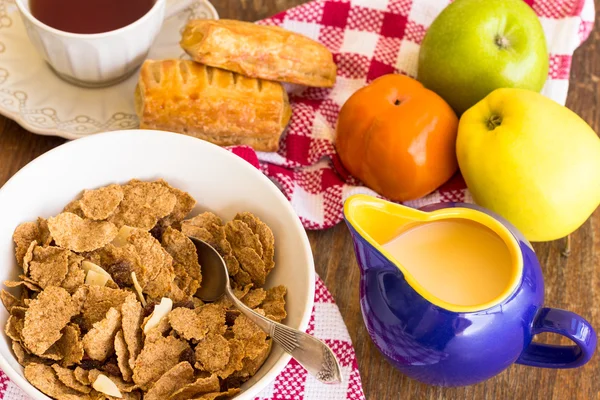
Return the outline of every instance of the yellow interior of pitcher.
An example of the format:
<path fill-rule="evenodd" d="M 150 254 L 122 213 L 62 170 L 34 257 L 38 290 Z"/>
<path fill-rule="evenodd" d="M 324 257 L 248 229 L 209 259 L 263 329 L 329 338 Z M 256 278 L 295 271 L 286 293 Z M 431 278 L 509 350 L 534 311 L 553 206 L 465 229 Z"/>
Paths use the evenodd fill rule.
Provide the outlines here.
<path fill-rule="evenodd" d="M 523 266 L 522 255 L 516 240 L 507 228 L 491 216 L 469 208 L 449 208 L 425 212 L 364 195 L 356 195 L 348 199 L 344 207 L 345 217 L 358 233 L 401 270 L 407 281 L 421 296 L 439 307 L 456 312 L 472 312 L 487 309 L 501 302 L 511 295 L 519 283 Z"/>

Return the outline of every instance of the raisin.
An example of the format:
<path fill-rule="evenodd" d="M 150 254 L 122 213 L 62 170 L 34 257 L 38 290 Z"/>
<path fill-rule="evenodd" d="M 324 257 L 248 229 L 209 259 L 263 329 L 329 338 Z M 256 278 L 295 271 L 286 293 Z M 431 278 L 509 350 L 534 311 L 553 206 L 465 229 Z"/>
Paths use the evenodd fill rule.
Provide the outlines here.
<path fill-rule="evenodd" d="M 84 369 L 87 370 L 97 369 L 101 367 L 103 362 L 99 361 L 90 359 L 87 355 L 84 355 L 84 357 L 80 363 L 79 366 Z"/>
<path fill-rule="evenodd" d="M 151 315 L 154 310 L 155 306 L 157 303 L 149 301 L 143 309 L 143 316 L 145 317 L 149 317 L 147 316 Z"/>
<path fill-rule="evenodd" d="M 195 355 L 194 351 L 190 348 L 189 347 L 180 353 L 179 362 L 183 362 L 186 361 L 190 363 L 190 365 L 194 366 L 195 364 Z"/>
<path fill-rule="evenodd" d="M 232 388 L 239 388 L 247 379 L 248 378 L 245 379 L 241 377 L 235 376 L 229 376 L 229 377 L 221 381 L 220 385 L 221 387 L 221 391 L 226 391 Z"/>
<path fill-rule="evenodd" d="M 240 311 L 236 310 L 227 310 L 226 313 L 226 319 L 225 321 L 227 326 L 233 326 L 234 323 L 237 318 L 240 314 Z"/>
<path fill-rule="evenodd" d="M 173 309 L 178 308 L 183 308 L 194 309 L 194 305 L 193 301 L 189 300 L 185 301 L 182 301 L 175 303 L 174 302 Z"/>
<path fill-rule="evenodd" d="M 111 265 L 106 268 L 107 272 L 110 274 L 116 284 L 121 288 L 133 286 L 133 282 L 131 276 L 132 269 L 130 263 L 125 261 L 120 261 Z"/>
<path fill-rule="evenodd" d="M 162 218 L 150 231 L 150 233 L 153 237 L 159 241 L 163 240 L 162 239 L 163 234 L 167 227 L 164 222 Z"/>
<path fill-rule="evenodd" d="M 104 365 L 102 365 L 100 369 L 110 375 L 117 376 L 121 376 L 121 373 L 117 363 L 116 357 L 112 357 L 112 358 L 106 361 Z"/>

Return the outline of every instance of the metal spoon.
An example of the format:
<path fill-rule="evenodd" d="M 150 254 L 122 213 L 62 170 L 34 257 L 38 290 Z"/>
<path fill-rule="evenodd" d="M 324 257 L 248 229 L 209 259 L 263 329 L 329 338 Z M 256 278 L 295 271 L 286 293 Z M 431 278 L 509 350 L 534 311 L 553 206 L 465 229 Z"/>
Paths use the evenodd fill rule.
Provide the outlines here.
<path fill-rule="evenodd" d="M 332 350 L 324 343 L 318 339 L 301 331 L 270 320 L 266 318 L 249 308 L 234 295 L 232 291 L 225 262 L 217 251 L 207 243 L 196 238 L 190 237 L 197 249 L 198 259 L 201 266 L 203 279 L 201 287 L 196 295 L 203 301 L 212 302 L 217 300 L 224 295 L 248 318 L 263 330 L 312 375 L 321 382 L 329 384 L 337 384 L 342 382 L 340 367 Z"/>

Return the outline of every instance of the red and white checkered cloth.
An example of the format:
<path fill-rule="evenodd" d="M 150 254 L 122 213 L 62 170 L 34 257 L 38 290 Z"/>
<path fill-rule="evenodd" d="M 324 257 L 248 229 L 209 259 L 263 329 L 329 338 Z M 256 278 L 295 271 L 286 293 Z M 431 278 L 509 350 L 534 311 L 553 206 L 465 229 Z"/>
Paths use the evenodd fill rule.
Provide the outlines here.
<path fill-rule="evenodd" d="M 340 364 L 343 378 L 343 383 L 339 385 L 325 385 L 320 383 L 306 372 L 298 363 L 292 360 L 277 378 L 258 395 L 254 400 L 365 400 L 361 384 L 361 380 L 355 355 L 351 340 L 338 308 L 331 295 L 320 278 L 317 279 L 315 291 L 314 306 L 307 332 L 326 342 L 334 352 Z M 0 399 L 7 400 L 29 400 L 31 399 L 0 370 Z"/>
<path fill-rule="evenodd" d="M 276 153 L 257 153 L 262 171 L 280 186 L 307 229 L 325 229 L 341 222 L 343 201 L 350 195 L 358 193 L 376 194 L 346 173 L 337 156 L 334 145 L 336 122 L 340 108 L 352 93 L 377 77 L 390 73 L 399 73 L 416 76 L 419 47 L 427 28 L 450 0 L 317 0 L 286 11 L 258 23 L 268 25 L 276 25 L 305 35 L 321 42 L 331 50 L 338 68 L 337 83 L 333 89 L 321 89 L 296 87 L 290 88 L 293 114 L 290 124 L 280 141 L 280 150 Z M 562 104 L 566 102 L 572 53 L 588 37 L 594 22 L 594 0 L 525 0 L 539 16 L 547 38 L 550 57 L 549 76 L 542 93 Z M 434 193 L 424 198 L 405 204 L 417 207 L 440 201 L 472 201 L 461 178 L 457 176 Z"/>

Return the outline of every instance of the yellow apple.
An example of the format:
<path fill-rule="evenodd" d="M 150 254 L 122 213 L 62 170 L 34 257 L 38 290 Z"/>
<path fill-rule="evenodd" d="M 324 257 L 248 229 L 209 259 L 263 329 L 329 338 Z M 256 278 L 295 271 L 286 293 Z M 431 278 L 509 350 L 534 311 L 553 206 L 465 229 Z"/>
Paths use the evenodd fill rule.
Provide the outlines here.
<path fill-rule="evenodd" d="M 504 88 L 495 90 L 463 114 L 459 123 L 457 142 L 457 156 L 461 172 L 476 203 L 499 214 L 511 222 L 531 241 L 547 241 L 564 237 L 580 227 L 600 204 L 600 139 L 587 123 L 573 112 L 538 93 L 529 90 Z"/>

